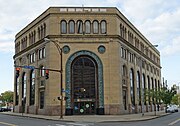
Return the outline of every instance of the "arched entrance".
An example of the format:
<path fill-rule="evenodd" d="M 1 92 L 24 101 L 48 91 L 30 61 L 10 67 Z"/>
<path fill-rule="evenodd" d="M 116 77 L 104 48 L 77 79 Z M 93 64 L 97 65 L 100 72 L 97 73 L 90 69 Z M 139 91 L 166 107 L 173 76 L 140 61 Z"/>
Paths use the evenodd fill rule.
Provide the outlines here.
<path fill-rule="evenodd" d="M 72 76 L 72 86 L 71 84 L 72 93 L 71 95 L 72 99 L 74 114 L 94 114 L 96 113 L 97 99 L 98 99 L 97 94 L 97 72 L 97 66 L 93 59 L 88 56 L 79 56 L 73 61 L 72 66 L 71 72 Z"/>
<path fill-rule="evenodd" d="M 103 73 L 103 69 L 101 61 L 97 55 L 89 51 L 83 50 L 78 52 L 77 52 L 70 56 L 66 64 L 66 90 L 71 92 L 66 92 L 66 97 L 69 97 L 66 101 L 66 115 L 79 114 L 104 114 L 104 102 Z"/>

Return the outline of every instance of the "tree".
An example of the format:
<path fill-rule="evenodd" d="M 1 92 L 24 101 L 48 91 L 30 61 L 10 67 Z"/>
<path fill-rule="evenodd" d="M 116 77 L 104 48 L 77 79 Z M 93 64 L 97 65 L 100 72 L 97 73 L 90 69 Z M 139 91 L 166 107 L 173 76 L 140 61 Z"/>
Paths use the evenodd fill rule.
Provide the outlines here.
<path fill-rule="evenodd" d="M 160 97 L 163 102 L 166 106 L 166 113 L 167 111 L 167 105 L 170 104 L 171 104 L 173 97 L 176 93 L 176 92 L 174 88 L 171 88 L 171 90 L 166 88 L 167 87 L 163 87 L 160 92 Z"/>
<path fill-rule="evenodd" d="M 167 105 L 172 103 L 173 102 L 173 98 L 175 95 L 176 94 L 176 90 L 172 87 L 170 91 L 170 89 L 167 89 L 167 87 L 164 87 L 160 90 L 153 90 L 155 89 L 147 90 L 145 92 L 145 99 L 143 100 L 148 101 L 149 101 L 151 98 L 154 105 L 158 104 L 157 105 L 161 104 L 162 101 L 166 106 L 166 111 L 167 109 Z M 174 101 L 178 101 L 175 99 L 176 98 L 175 96 L 174 100 Z M 155 110 L 155 116 L 156 114 L 156 108 Z"/>
<path fill-rule="evenodd" d="M 178 105 L 179 104 L 178 100 L 179 96 L 178 95 L 174 95 L 172 98 L 172 99 L 171 103 L 174 104 Z"/>
<path fill-rule="evenodd" d="M 5 91 L 3 94 L 2 92 L 0 97 L 3 102 L 13 102 L 13 92 L 11 91 Z"/>

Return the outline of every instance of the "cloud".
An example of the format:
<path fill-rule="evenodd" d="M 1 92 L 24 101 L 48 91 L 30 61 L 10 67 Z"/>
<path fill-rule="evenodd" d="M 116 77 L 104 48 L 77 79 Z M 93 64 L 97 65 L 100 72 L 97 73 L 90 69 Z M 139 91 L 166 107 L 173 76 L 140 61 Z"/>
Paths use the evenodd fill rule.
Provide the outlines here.
<path fill-rule="evenodd" d="M 172 43 L 168 45 L 163 48 L 161 52 L 163 56 L 171 55 L 178 54 L 180 53 L 180 36 L 179 36 L 175 38 L 170 42 Z"/>
<path fill-rule="evenodd" d="M 9 53 L 10 52 L 14 52 L 14 43 L 10 42 L 0 42 L 0 52 Z"/>
<path fill-rule="evenodd" d="M 176 0 L 171 0 L 170 4 L 168 0 L 147 0 L 149 1 L 141 0 L 125 0 L 120 4 L 123 4 L 121 9 L 123 13 L 135 26 L 151 43 L 160 45 L 159 46 L 158 50 L 159 49 L 162 55 L 163 56 L 172 55 L 176 53 L 180 52 L 180 48 L 176 48 L 180 45 L 179 41 L 180 27 L 180 3 Z"/>
<path fill-rule="evenodd" d="M 171 12 L 167 12 L 163 13 L 155 18 L 153 19 L 146 20 L 140 27 L 141 31 L 143 31 L 146 36 L 152 40 L 150 41 L 154 43 L 160 45 L 160 51 L 161 51 L 163 55 L 167 56 L 168 55 L 172 55 L 178 52 L 180 52 L 180 48 L 176 48 L 179 47 L 180 47 L 180 38 L 179 40 L 180 26 L 180 8 Z"/>
<path fill-rule="evenodd" d="M 0 0 L 1 4 L 0 5 L 1 10 L 0 17 L 0 24 L 4 24 L 0 26 L 0 43 L 4 43 L 3 44 L 3 49 L 1 44 L 0 51 L 4 51 L 8 52 L 13 50 L 13 46 L 10 48 L 4 48 L 4 44 L 7 44 L 7 47 L 14 44 L 15 35 L 18 32 L 32 21 L 49 7 L 52 6 L 77 6 L 81 7 L 83 4 L 85 7 L 92 6 L 114 6 L 118 7 L 121 12 L 137 27 L 148 40 L 154 44 L 159 44 L 160 53 L 166 50 L 166 54 L 171 55 L 175 53 L 180 51 L 175 47 L 180 44 L 175 41 L 180 41 L 178 36 L 180 31 L 180 7 L 179 9 L 180 3 L 176 0 L 171 0 L 171 3 L 169 3 L 169 0 L 147 0 L 149 1 L 141 0 L 104 0 L 102 3 L 102 0 L 81 0 L 77 1 L 71 0 L 63 1 L 65 0 L 42 0 L 35 0 L 28 1 L 20 0 L 12 1 L 8 0 L 4 2 Z M 173 51 L 167 48 L 174 48 Z"/>
<path fill-rule="evenodd" d="M 6 2 L 5 2 L 2 0 L 0 0 L 0 6 L 1 10 L 0 17 L 0 37 L 0 52 L 12 52 L 14 47 L 13 46 L 16 34 L 27 25 L 42 13 L 48 8 L 51 6 L 77 6 L 81 7 L 83 4 L 86 8 L 86 6 L 115 6 L 118 2 L 118 0 L 112 0 L 114 1 L 106 0 L 102 5 L 102 1 L 100 0 L 90 0 L 92 1 L 84 0 L 75 1 L 73 0 L 66 0 L 68 1 L 62 0 L 43 0 L 43 2 L 42 4 L 42 0 L 33 0 L 29 1 L 19 0 L 14 1 L 6 0 Z"/>

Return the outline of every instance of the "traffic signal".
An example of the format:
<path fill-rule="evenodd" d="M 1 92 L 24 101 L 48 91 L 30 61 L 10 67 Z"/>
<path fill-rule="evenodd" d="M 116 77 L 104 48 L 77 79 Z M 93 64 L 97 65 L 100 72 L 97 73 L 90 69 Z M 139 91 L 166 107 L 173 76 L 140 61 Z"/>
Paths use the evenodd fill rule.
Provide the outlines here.
<path fill-rule="evenodd" d="M 16 78 L 18 78 L 19 77 L 20 69 L 18 66 L 16 69 Z"/>
<path fill-rule="evenodd" d="M 45 77 L 45 79 L 48 79 L 49 77 L 49 70 L 46 70 Z"/>
<path fill-rule="evenodd" d="M 64 97 L 65 102 L 67 99 L 70 99 L 68 97 Z"/>
<path fill-rule="evenodd" d="M 61 100 L 63 98 L 61 97 L 57 97 L 58 100 Z"/>

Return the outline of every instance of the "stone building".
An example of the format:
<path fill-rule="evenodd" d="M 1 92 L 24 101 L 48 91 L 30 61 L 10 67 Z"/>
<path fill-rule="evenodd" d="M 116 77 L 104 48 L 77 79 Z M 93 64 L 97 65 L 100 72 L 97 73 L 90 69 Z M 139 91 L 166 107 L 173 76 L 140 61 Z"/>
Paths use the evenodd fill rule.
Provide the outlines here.
<path fill-rule="evenodd" d="M 19 76 L 16 76 L 16 70 L 15 68 L 14 85 L 14 112 L 22 112 L 35 114 L 54 115 L 59 115 L 62 111 L 64 115 L 77 115 L 82 114 L 86 115 L 91 114 L 117 114 L 136 113 L 153 111 L 156 109 L 157 99 L 144 95 L 145 90 L 151 90 L 149 89 L 160 90 L 161 76 L 160 53 L 117 8 L 113 7 L 50 7 L 44 12 L 15 35 L 15 51 L 14 60 L 15 66 L 20 66 L 20 71 Z M 46 80 L 46 72 L 49 72 L 49 78 Z M 61 98 L 63 98 L 63 106 L 61 110 Z"/>

